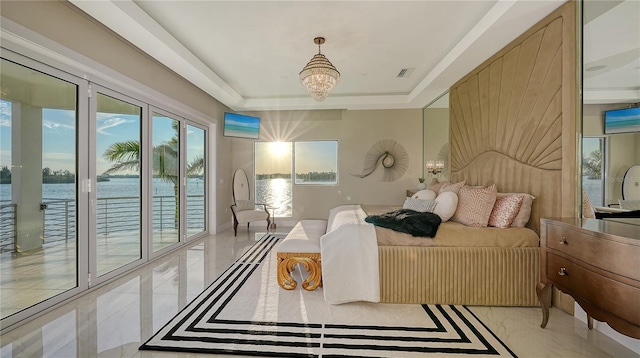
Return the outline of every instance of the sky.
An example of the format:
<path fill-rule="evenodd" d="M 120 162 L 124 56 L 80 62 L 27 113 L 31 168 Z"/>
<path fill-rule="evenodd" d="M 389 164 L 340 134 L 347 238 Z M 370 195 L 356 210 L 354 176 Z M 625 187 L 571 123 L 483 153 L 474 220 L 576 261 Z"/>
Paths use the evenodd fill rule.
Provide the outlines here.
<path fill-rule="evenodd" d="M 42 114 L 42 167 L 48 167 L 52 170 L 68 170 L 75 173 L 76 151 L 76 134 L 77 130 L 75 111 L 67 110 L 50 109 L 44 108 Z M 140 134 L 140 119 L 138 115 L 130 114 L 98 113 L 96 117 L 96 162 L 98 175 L 111 167 L 112 163 L 103 158 L 103 153 L 112 143 L 130 140 L 139 140 Z M 0 100 L 0 166 L 12 166 L 11 154 L 12 148 L 11 129 L 12 125 L 11 110 L 11 102 Z M 204 155 L 205 144 L 203 130 L 192 126 L 187 126 L 187 160 L 191 162 L 195 157 Z M 154 144 L 161 143 L 169 140 L 176 134 L 171 125 L 172 119 L 154 114 L 154 128 L 153 132 Z"/>

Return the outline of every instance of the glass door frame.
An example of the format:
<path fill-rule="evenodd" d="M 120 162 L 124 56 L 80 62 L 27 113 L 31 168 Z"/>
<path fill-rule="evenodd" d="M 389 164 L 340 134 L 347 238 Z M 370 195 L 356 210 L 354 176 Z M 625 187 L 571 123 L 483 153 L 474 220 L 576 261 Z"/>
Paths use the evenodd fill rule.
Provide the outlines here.
<path fill-rule="evenodd" d="M 148 137 L 147 143 L 142 146 L 145 150 L 146 154 L 145 158 L 148 165 L 144 172 L 147 178 L 145 182 L 149 190 L 149 194 L 143 202 L 149 211 L 148 221 L 142 223 L 147 226 L 148 233 L 147 240 L 149 244 L 147 250 L 150 259 L 163 255 L 167 252 L 172 250 L 186 241 L 185 238 L 184 211 L 186 208 L 185 183 L 184 179 L 186 174 L 184 159 L 184 132 L 183 125 L 184 121 L 183 117 L 169 111 L 149 105 L 147 117 L 148 127 L 147 133 Z M 155 252 L 153 250 L 153 200 L 154 198 L 153 191 L 153 119 L 154 113 L 178 121 L 178 136 L 179 160 L 178 167 L 179 189 L 179 205 L 178 240 L 175 242 Z"/>
<path fill-rule="evenodd" d="M 189 241 L 208 235 L 216 234 L 216 200 L 217 160 L 216 151 L 218 119 L 202 113 L 134 80 L 119 80 L 120 73 L 101 67 L 100 64 L 89 59 L 74 63 L 61 62 L 58 54 L 33 52 L 27 45 L 27 41 L 12 42 L 8 41 L 0 46 L 0 56 L 7 60 L 68 82 L 77 86 L 76 131 L 76 242 L 76 272 L 77 286 L 7 317 L 0 322 L 0 331 L 5 332 L 23 324 L 70 300 L 90 291 L 99 284 L 121 276 L 127 270 L 133 270 Z M 104 94 L 123 99 L 127 102 L 142 103 L 142 108 L 148 115 L 142 117 L 142 139 L 143 151 L 142 163 L 143 176 L 147 176 L 142 185 L 142 221 L 143 241 L 142 260 L 138 260 L 124 268 L 104 275 L 100 279 L 93 277 L 89 286 L 90 273 L 96 272 L 95 267 L 90 267 L 89 263 L 90 247 L 89 243 L 96 227 L 90 224 L 90 190 L 96 188 L 95 167 L 95 149 L 89 148 L 96 145 L 89 136 L 91 119 L 89 89 L 91 85 L 93 92 L 98 88 L 104 89 Z M 150 120 L 153 110 L 160 114 L 165 114 L 180 121 L 205 130 L 206 182 L 205 197 L 205 231 L 180 240 L 169 247 L 150 255 L 150 230 L 152 223 L 150 211 L 150 188 L 152 155 L 151 130 Z M 180 115 L 155 107 L 165 103 L 168 109 Z M 94 78 L 101 84 L 88 80 L 87 76 Z M 186 170 L 181 167 L 182 177 Z M 49 48 L 45 42 L 42 48 Z M 185 199 L 181 199 L 181 203 L 185 203 Z"/>
<path fill-rule="evenodd" d="M 89 140 L 86 135 L 80 135 L 88 132 L 88 122 L 87 118 L 88 108 L 88 84 L 86 80 L 24 56 L 2 47 L 1 58 L 75 85 L 77 90 L 76 99 L 76 163 L 76 278 L 77 286 L 42 301 L 2 319 L 0 325 L 1 331 L 33 316 L 35 312 L 43 312 L 47 309 L 78 295 L 89 288 L 88 259 L 86 253 L 88 249 L 88 213 L 89 209 L 88 192 L 88 168 L 86 164 L 89 159 L 88 152 Z"/>
<path fill-rule="evenodd" d="M 149 240 L 144 238 L 149 236 L 148 227 L 144 224 L 149 216 L 150 209 L 146 204 L 145 198 L 149 196 L 149 186 L 147 177 L 149 162 L 147 158 L 148 152 L 146 145 L 149 139 L 148 104 L 92 82 L 90 86 L 88 133 L 89 142 L 88 159 L 89 180 L 92 185 L 89 195 L 89 239 L 89 283 L 90 287 L 97 285 L 129 271 L 144 262 L 148 261 L 148 250 Z M 140 258 L 98 277 L 97 260 L 97 161 L 97 133 L 97 98 L 98 93 L 114 98 L 141 108 L 141 137 L 140 172 L 141 192 L 141 224 L 140 228 L 141 254 Z"/>
<path fill-rule="evenodd" d="M 182 205 L 184 205 L 184 211 L 182 217 L 182 219 L 186 237 L 184 238 L 185 242 L 189 242 L 210 234 L 210 230 L 211 225 L 209 221 L 210 211 L 209 213 L 210 203 L 207 199 L 211 190 L 209 183 L 209 177 L 211 174 L 209 171 L 209 155 L 210 157 L 209 148 L 209 128 L 202 124 L 182 117 L 181 122 L 182 132 L 184 137 L 181 141 L 181 156 L 184 156 L 183 163 L 184 176 L 183 183 L 185 184 L 184 189 L 184 199 Z M 188 217 L 186 214 L 187 207 L 186 186 L 187 175 L 186 171 L 187 163 L 187 125 L 203 130 L 204 134 L 204 148 L 203 152 L 204 156 L 205 164 L 203 185 L 205 185 L 204 196 L 205 196 L 204 205 L 204 230 L 189 236 L 188 234 L 187 221 Z M 213 231 L 211 234 L 216 234 Z"/>

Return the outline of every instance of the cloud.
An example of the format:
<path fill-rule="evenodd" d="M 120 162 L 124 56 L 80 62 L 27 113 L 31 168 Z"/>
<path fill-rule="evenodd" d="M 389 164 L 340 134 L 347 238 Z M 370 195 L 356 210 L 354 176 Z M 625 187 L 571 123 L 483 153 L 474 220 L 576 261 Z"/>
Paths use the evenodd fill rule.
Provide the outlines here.
<path fill-rule="evenodd" d="M 104 130 L 111 128 L 127 123 L 131 123 L 135 122 L 135 121 L 122 118 L 118 117 L 111 117 L 104 119 L 98 121 L 103 123 L 97 128 L 97 133 L 103 134 L 106 135 L 113 135 Z"/>
<path fill-rule="evenodd" d="M 55 130 L 58 129 L 74 130 L 75 132 L 75 125 L 64 124 L 62 123 L 52 121 L 47 119 L 43 119 L 42 123 L 44 127 Z"/>
<path fill-rule="evenodd" d="M 5 126 L 10 127 L 11 125 L 11 111 L 12 111 L 10 102 L 6 101 L 0 100 L 0 126 Z"/>

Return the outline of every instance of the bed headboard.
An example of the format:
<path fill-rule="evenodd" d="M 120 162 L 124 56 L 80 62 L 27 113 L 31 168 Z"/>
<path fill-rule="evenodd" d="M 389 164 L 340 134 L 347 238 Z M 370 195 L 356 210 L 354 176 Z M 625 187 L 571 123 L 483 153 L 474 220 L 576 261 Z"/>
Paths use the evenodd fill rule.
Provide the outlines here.
<path fill-rule="evenodd" d="M 465 180 L 469 185 L 489 185 L 495 182 L 499 192 L 525 192 L 536 196 L 528 226 L 539 233 L 539 222 L 541 217 L 575 216 L 578 205 L 576 201 L 577 163 L 576 149 L 578 141 L 576 110 L 576 70 L 575 3 L 571 1 L 563 5 L 459 81 L 450 88 L 450 147 L 451 181 Z"/>

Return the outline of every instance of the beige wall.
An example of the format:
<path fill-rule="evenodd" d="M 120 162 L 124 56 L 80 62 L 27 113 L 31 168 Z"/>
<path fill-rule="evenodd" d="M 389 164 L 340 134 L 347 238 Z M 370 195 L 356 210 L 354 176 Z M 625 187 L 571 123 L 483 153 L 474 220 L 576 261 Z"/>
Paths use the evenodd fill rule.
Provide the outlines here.
<path fill-rule="evenodd" d="M 229 153 L 231 149 L 231 140 L 222 137 L 222 124 L 223 112 L 229 109 L 204 92 L 165 67 L 100 24 L 69 3 L 54 1 L 8 1 L 2 0 L 0 4 L 1 15 L 66 47 L 172 98 L 197 111 L 217 121 L 218 134 L 217 143 L 217 158 L 213 162 L 217 162 L 216 194 L 217 202 L 212 204 L 216 206 L 218 227 L 228 222 L 230 217 L 224 212 L 231 200 L 230 173 L 231 163 Z"/>
<path fill-rule="evenodd" d="M 301 219 L 318 218 L 327 218 L 329 209 L 342 204 L 375 204 L 402 205 L 406 189 L 417 187 L 418 179 L 422 173 L 422 112 L 419 108 L 410 110 L 316 111 L 288 111 L 246 112 L 261 117 L 260 141 L 338 140 L 338 186 L 293 186 L 293 218 L 277 220 L 289 224 Z M 383 182 L 380 168 L 368 177 L 362 178 L 355 177 L 350 173 L 361 173 L 366 153 L 375 142 L 385 139 L 392 139 L 403 145 L 409 156 L 409 168 L 401 178 L 394 182 Z M 253 172 L 253 141 L 245 139 L 232 139 L 232 169 L 243 168 L 252 180 Z"/>
<path fill-rule="evenodd" d="M 632 133 L 605 135 L 603 129 L 604 111 L 614 109 L 626 108 L 629 104 L 603 104 L 599 105 L 583 105 L 583 137 L 599 137 L 603 136 L 607 138 L 606 173 L 605 204 L 618 204 L 618 199 L 622 199 L 622 182 L 625 172 L 630 166 L 640 164 L 640 133 Z"/>

